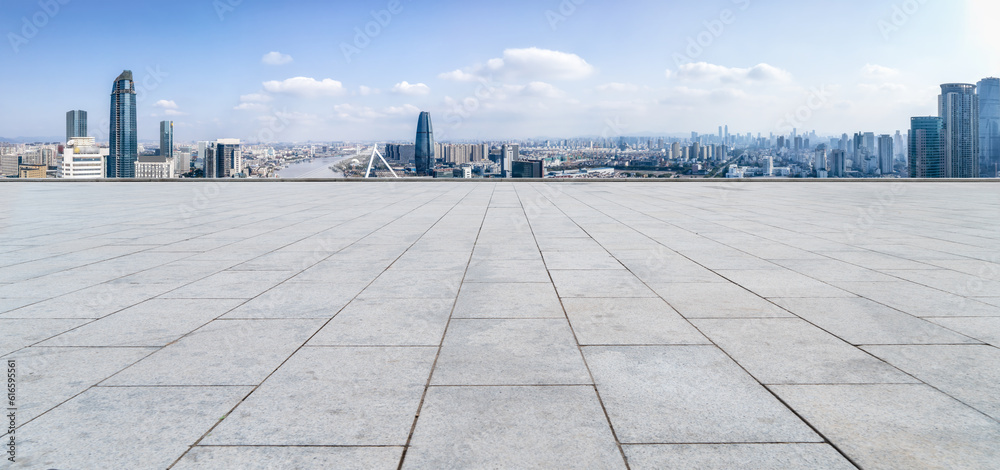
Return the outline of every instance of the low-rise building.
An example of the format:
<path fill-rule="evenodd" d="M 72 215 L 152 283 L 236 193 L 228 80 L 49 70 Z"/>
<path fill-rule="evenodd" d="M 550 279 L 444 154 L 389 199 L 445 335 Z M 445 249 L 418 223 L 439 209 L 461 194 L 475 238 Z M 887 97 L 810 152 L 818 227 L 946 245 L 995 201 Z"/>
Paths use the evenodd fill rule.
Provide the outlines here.
<path fill-rule="evenodd" d="M 175 176 L 173 159 L 169 159 L 161 155 L 154 156 L 139 156 L 136 165 L 136 178 L 145 179 L 169 179 Z"/>
<path fill-rule="evenodd" d="M 105 177 L 105 169 L 106 159 L 110 149 L 98 147 L 94 137 L 78 137 L 67 142 L 57 166 L 57 177 L 68 179 L 96 179 Z"/>

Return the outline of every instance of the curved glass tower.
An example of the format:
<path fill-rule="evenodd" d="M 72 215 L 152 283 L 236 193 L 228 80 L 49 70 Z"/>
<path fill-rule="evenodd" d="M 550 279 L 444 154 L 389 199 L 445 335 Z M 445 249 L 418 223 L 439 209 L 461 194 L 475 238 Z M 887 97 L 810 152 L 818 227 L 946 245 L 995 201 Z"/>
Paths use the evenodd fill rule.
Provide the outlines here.
<path fill-rule="evenodd" d="M 107 161 L 106 174 L 107 178 L 135 178 L 135 164 L 138 157 L 137 140 L 136 107 L 136 92 L 132 72 L 126 70 L 115 80 L 111 97 L 110 124 L 110 147 Z"/>
<path fill-rule="evenodd" d="M 422 112 L 419 117 L 415 144 L 415 156 L 416 172 L 418 176 L 425 176 L 430 175 L 433 170 L 435 159 L 435 148 L 433 134 L 433 129 L 429 112 Z"/>

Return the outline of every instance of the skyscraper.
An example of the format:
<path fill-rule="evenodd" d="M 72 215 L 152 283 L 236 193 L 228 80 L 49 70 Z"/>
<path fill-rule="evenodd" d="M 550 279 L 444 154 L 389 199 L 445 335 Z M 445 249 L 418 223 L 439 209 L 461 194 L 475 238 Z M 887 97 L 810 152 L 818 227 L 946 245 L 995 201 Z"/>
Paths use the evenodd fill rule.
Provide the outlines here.
<path fill-rule="evenodd" d="M 77 137 L 87 137 L 88 132 L 87 125 L 87 112 L 80 110 L 66 112 L 66 143 Z"/>
<path fill-rule="evenodd" d="M 209 144 L 205 150 L 205 178 L 231 178 L 239 176 L 243 171 L 241 144 L 240 139 L 219 139 L 217 142 Z"/>
<path fill-rule="evenodd" d="M 978 93 L 980 105 L 980 117 L 979 124 L 981 165 L 987 169 L 989 176 L 997 176 L 997 170 L 1000 165 L 1000 78 L 986 78 L 978 83 Z"/>
<path fill-rule="evenodd" d="M 944 122 L 940 117 L 912 117 L 911 122 L 911 129 L 909 135 L 909 172 L 911 178 L 945 178 L 948 174 L 946 156 L 946 142 Z"/>
<path fill-rule="evenodd" d="M 830 176 L 841 178 L 846 176 L 846 151 L 841 149 L 836 149 L 831 151 L 829 172 Z"/>
<path fill-rule="evenodd" d="M 878 166 L 881 174 L 885 175 L 894 173 L 894 145 L 892 135 L 880 135 L 878 139 Z"/>
<path fill-rule="evenodd" d="M 111 97 L 110 120 L 110 152 L 107 162 L 106 174 L 108 178 L 133 178 L 135 174 L 135 165 L 138 155 L 138 151 L 136 115 L 136 95 L 132 72 L 126 70 L 115 80 Z"/>
<path fill-rule="evenodd" d="M 174 159 L 174 138 L 173 129 L 174 125 L 172 121 L 161 121 L 160 126 L 160 156 L 169 159 Z"/>
<path fill-rule="evenodd" d="M 944 121 L 945 139 L 945 153 L 947 177 L 954 178 L 977 178 L 979 174 L 980 143 L 979 136 L 979 99 L 976 93 L 976 86 L 969 84 L 943 84 L 942 93 L 939 97 L 939 117 Z"/>
<path fill-rule="evenodd" d="M 429 112 L 421 112 L 418 122 L 415 145 L 415 156 L 416 172 L 418 176 L 427 176 L 432 175 L 435 162 L 435 149 L 431 117 Z"/>
<path fill-rule="evenodd" d="M 500 162 L 501 178 L 512 178 L 512 173 L 513 163 L 519 156 L 519 144 L 504 144 L 501 148 L 501 157 Z"/>

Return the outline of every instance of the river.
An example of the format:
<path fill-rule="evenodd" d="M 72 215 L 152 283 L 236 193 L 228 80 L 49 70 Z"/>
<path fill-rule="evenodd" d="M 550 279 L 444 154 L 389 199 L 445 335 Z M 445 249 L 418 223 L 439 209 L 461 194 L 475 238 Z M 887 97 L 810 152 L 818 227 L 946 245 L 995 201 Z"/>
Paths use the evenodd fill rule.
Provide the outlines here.
<path fill-rule="evenodd" d="M 288 168 L 282 169 L 277 172 L 277 177 L 281 178 L 290 179 L 325 178 L 343 178 L 344 174 L 339 171 L 331 170 L 329 167 L 347 158 L 357 158 L 353 156 L 348 157 L 340 156 L 328 157 L 316 158 L 310 161 L 291 164 Z"/>

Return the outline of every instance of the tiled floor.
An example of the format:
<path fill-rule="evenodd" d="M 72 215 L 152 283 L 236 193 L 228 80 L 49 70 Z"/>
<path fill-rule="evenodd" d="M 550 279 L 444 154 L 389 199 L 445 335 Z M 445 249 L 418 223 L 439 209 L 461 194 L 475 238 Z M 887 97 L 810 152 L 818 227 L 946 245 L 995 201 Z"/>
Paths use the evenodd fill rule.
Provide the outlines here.
<path fill-rule="evenodd" d="M 0 468 L 271 469 L 521 468 L 978 469 L 1000 467 L 1000 185 L 974 183 L 715 183 L 338 183 L 0 184 L 0 360 L 17 362 L 17 463 L 0 462 Z"/>

